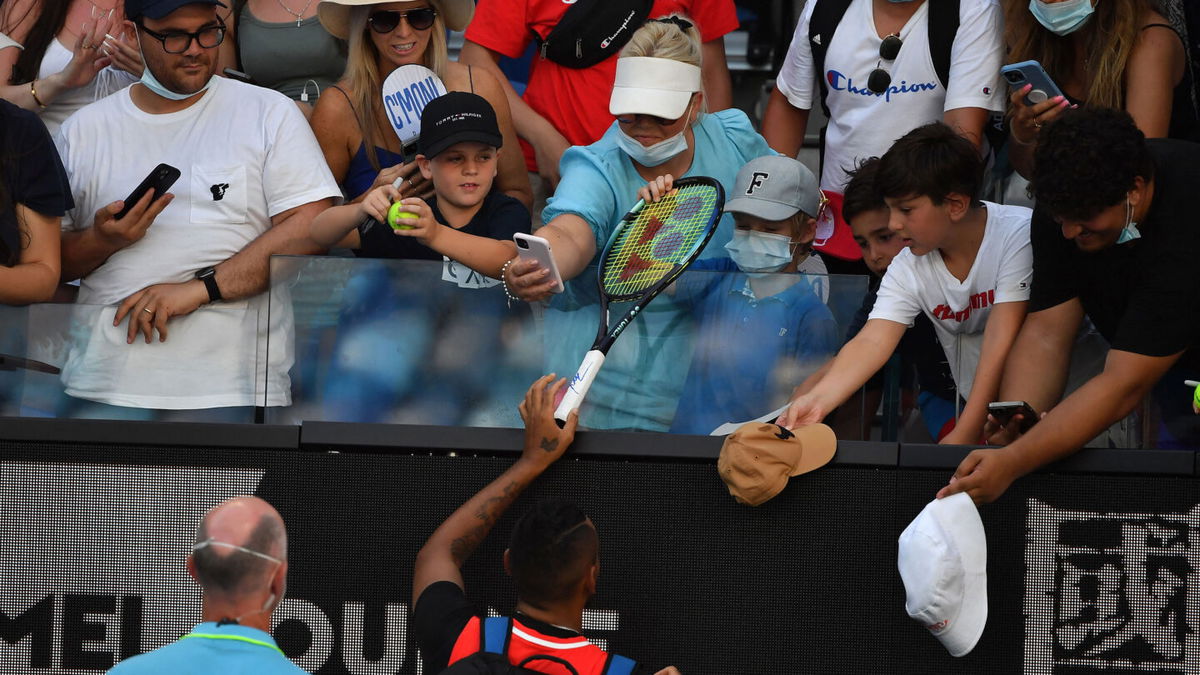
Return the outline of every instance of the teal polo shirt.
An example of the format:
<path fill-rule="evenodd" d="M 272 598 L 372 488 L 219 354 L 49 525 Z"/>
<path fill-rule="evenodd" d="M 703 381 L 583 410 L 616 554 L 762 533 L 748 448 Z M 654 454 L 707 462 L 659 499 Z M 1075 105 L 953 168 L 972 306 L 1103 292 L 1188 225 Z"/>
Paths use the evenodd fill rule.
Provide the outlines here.
<path fill-rule="evenodd" d="M 113 667 L 108 673 L 119 675 L 138 675 L 142 673 L 170 673 L 183 675 L 221 673 L 229 675 L 297 675 L 305 672 L 290 661 L 279 649 L 271 635 L 260 630 L 235 624 L 218 625 L 214 622 L 205 622 L 197 625 L 192 631 L 175 642 L 150 652 L 129 658 Z"/>

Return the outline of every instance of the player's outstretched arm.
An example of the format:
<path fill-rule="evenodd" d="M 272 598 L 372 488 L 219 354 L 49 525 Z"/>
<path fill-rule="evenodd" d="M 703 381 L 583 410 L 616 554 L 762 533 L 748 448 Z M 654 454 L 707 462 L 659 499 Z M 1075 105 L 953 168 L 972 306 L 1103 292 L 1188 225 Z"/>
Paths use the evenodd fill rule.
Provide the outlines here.
<path fill-rule="evenodd" d="M 430 537 L 417 555 L 413 575 L 413 607 L 428 586 L 439 581 L 450 581 L 464 588 L 461 568 L 488 534 L 494 525 L 529 484 L 565 453 L 573 440 L 578 418 L 577 412 L 572 412 L 564 428 L 559 428 L 553 417 L 556 394 L 567 384 L 565 379 L 556 380 L 553 373 L 534 382 L 519 407 L 526 429 L 522 455 L 517 462 L 454 512 Z"/>

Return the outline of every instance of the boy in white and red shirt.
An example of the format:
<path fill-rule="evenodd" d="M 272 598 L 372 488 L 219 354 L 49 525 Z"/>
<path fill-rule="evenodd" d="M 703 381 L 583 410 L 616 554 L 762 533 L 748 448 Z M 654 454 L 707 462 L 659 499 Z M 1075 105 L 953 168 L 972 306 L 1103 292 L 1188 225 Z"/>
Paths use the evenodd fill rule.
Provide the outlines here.
<path fill-rule="evenodd" d="M 864 384 L 886 361 L 919 312 L 929 317 L 945 353 L 961 398 L 966 400 L 955 429 L 941 441 L 950 444 L 971 444 L 980 441 L 989 403 L 996 399 L 1005 359 L 1024 319 L 1032 275 L 1032 257 L 1029 235 L 1030 209 L 976 201 L 983 171 L 976 147 L 941 122 L 914 129 L 899 140 L 881 159 L 877 185 L 890 210 L 890 227 L 905 239 L 907 248 L 894 258 L 882 281 L 873 310 L 861 332 L 841 349 L 828 373 L 815 388 L 794 399 L 779 421 L 786 426 L 818 422 Z"/>

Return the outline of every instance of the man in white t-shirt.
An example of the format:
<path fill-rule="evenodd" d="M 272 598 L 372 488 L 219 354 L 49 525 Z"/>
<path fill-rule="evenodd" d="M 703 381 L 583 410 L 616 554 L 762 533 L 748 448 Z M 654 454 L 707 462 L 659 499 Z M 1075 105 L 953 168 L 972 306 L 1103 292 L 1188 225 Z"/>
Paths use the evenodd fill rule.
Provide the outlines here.
<path fill-rule="evenodd" d="M 922 0 L 808 0 L 764 114 L 763 134 L 772 148 L 786 156 L 795 156 L 801 147 L 812 105 L 822 103 L 820 85 L 823 80 L 829 119 L 824 141 L 821 188 L 840 194 L 858 161 L 883 154 L 905 132 L 932 121 L 943 121 L 980 147 L 990 111 L 1003 111 L 1005 102 L 998 74 L 1003 62 L 1002 10 L 997 0 L 963 0 L 945 5 L 958 5 L 958 16 L 942 17 L 946 7 Z M 836 227 L 816 235 L 821 252 L 854 261 L 861 256 L 849 230 L 836 212 Z M 837 3 L 848 4 L 830 38 L 809 35 L 816 7 L 824 4 L 826 11 L 817 13 L 818 21 Z M 936 66 L 945 43 L 949 45 L 948 69 L 943 77 Z M 823 66 L 813 57 L 824 53 Z M 940 33 L 931 36 L 931 26 Z"/>
<path fill-rule="evenodd" d="M 929 317 L 946 354 L 960 396 L 967 400 L 955 427 L 941 442 L 949 444 L 974 444 L 981 440 L 989 402 L 995 401 L 1005 360 L 1023 321 L 1030 292 L 1032 261 L 1029 233 L 1030 209 L 976 201 L 984 170 L 977 151 L 967 140 L 942 123 L 931 123 L 907 133 L 881 158 L 876 183 L 890 210 L 890 227 L 904 238 L 907 248 L 894 258 L 881 283 L 877 299 L 866 325 L 837 355 L 827 375 L 813 389 L 794 399 L 778 423 L 789 426 L 819 422 L 866 382 L 886 362 L 919 312 Z"/>
<path fill-rule="evenodd" d="M 311 219 L 341 195 L 307 123 L 292 102 L 278 93 L 215 76 L 218 46 L 225 36 L 215 0 L 126 0 L 127 30 L 135 30 L 147 65 L 141 82 L 80 110 L 62 126 L 57 142 L 70 179 L 76 208 L 63 220 L 63 277 L 82 278 L 73 346 L 62 375 L 68 395 L 112 405 L 173 410 L 287 404 L 290 400 L 287 371 L 291 363 L 291 316 L 289 307 L 271 307 L 269 332 L 273 342 L 267 350 L 267 286 L 271 254 L 307 254 L 319 250 L 307 237 Z M 148 193 L 119 218 L 123 198 L 162 162 L 177 168 L 181 176 L 163 195 Z"/>

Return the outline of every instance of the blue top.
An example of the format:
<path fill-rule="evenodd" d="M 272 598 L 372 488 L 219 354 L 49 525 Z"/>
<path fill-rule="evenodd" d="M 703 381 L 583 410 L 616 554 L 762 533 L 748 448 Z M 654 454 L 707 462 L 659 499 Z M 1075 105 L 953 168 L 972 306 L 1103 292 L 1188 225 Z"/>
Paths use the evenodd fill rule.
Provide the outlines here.
<path fill-rule="evenodd" d="M 697 323 L 696 345 L 671 432 L 707 435 L 722 423 L 747 421 L 767 413 L 786 402 L 793 386 L 805 378 L 796 374 L 814 372 L 838 351 L 840 344 L 837 325 L 830 311 L 803 279 L 775 295 L 756 299 L 749 285 L 749 277 L 727 258 L 697 262 L 692 269 L 709 271 L 686 272 L 676 283 L 675 301 L 692 306 Z"/>
<path fill-rule="evenodd" d="M 129 658 L 113 667 L 108 673 L 119 675 L 126 675 L 170 673 L 182 675 L 220 673 L 224 675 L 294 675 L 306 673 L 285 657 L 269 634 L 260 630 L 235 624 L 218 625 L 214 622 L 205 622 L 197 625 L 192 632 L 172 643 L 150 652 Z"/>
<path fill-rule="evenodd" d="M 613 138 L 621 132 L 615 122 L 600 140 L 588 146 L 571 147 L 564 153 L 560 165 L 562 180 L 543 213 L 545 223 L 564 213 L 576 214 L 589 223 L 595 235 L 597 254 L 583 272 L 567 283 L 567 292 L 552 298 L 545 325 L 547 370 L 569 378 L 575 372 L 595 337 L 598 318 L 594 305 L 597 301 L 596 274 L 600 255 L 618 220 L 637 202 L 637 190 L 647 184 Z M 655 299 L 628 327 L 610 351 L 581 409 L 581 425 L 591 428 L 667 431 L 674 414 L 692 349 L 692 325 L 688 313 L 666 294 Z M 696 154 L 685 176 L 709 176 L 721 183 L 728 195 L 732 190 L 738 170 L 750 159 L 773 153 L 742 111 L 734 109 L 704 115 L 693 127 Z M 724 247 L 733 234 L 732 216 L 725 214 L 701 258 L 728 258 Z M 618 321 L 628 307 L 622 303 L 609 307 L 613 322 Z"/>
<path fill-rule="evenodd" d="M 372 166 L 366 152 L 365 145 L 360 143 L 360 146 L 348 165 L 347 172 L 342 184 L 343 189 L 348 199 L 353 199 L 369 190 L 373 184 L 379 171 Z M 376 151 L 380 169 L 390 167 L 404 162 L 404 156 L 377 146 Z"/>

